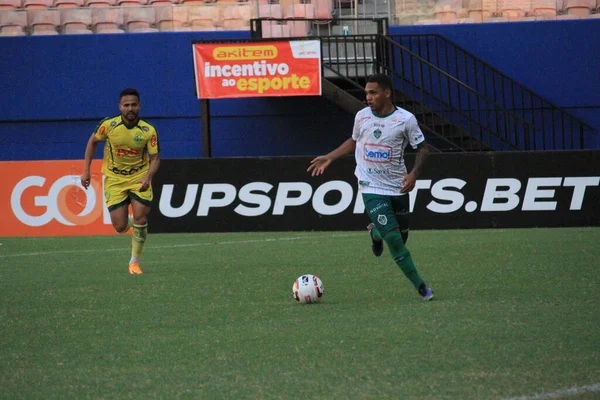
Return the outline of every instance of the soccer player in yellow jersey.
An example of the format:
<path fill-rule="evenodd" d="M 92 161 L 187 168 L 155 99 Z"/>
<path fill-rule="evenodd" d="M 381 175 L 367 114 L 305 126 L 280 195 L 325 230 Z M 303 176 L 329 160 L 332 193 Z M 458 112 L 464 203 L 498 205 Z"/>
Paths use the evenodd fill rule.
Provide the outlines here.
<path fill-rule="evenodd" d="M 153 126 L 139 117 L 139 113 L 141 106 L 139 93 L 135 89 L 127 88 L 120 93 L 119 107 L 121 114 L 115 117 L 104 119 L 89 139 L 85 151 L 84 171 L 81 177 L 81 183 L 86 189 L 90 184 L 90 167 L 99 142 L 105 142 L 102 170 L 104 177 L 104 195 L 113 226 L 118 233 L 125 233 L 133 226 L 132 251 L 129 266 L 129 274 L 142 274 L 139 261 L 147 235 L 148 216 L 153 198 L 152 180 L 160 165 L 159 146 L 157 131 Z M 129 218 L 128 210 L 130 203 L 133 211 L 133 219 Z"/>

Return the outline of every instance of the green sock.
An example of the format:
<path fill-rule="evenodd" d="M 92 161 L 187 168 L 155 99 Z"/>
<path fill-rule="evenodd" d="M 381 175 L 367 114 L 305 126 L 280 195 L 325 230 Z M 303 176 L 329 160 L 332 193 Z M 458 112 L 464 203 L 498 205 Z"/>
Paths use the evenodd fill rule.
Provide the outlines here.
<path fill-rule="evenodd" d="M 384 239 L 394 260 L 404 274 L 411 282 L 415 287 L 418 290 L 422 283 L 424 283 L 423 279 L 419 276 L 409 251 L 404 245 L 400 232 L 392 231 L 386 235 Z"/>
<path fill-rule="evenodd" d="M 132 237 L 132 248 L 131 259 L 135 261 L 139 260 L 146 240 L 147 234 L 147 224 L 141 225 L 133 224 L 134 229 Z"/>

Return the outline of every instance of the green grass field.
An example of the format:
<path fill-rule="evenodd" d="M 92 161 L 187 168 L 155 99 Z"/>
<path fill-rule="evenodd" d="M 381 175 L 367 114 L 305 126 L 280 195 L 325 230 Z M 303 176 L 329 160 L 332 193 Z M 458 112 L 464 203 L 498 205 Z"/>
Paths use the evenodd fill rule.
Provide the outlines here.
<path fill-rule="evenodd" d="M 413 231 L 408 244 L 421 274 L 437 293 L 435 301 L 423 303 L 386 252 L 379 259 L 372 256 L 367 232 L 316 232 L 149 235 L 142 263 L 144 276 L 128 275 L 129 237 L 37 238 L 0 238 L 0 399 L 387 399 L 600 399 L 600 228 L 566 229 Z M 322 278 L 326 292 L 320 305 L 299 305 L 292 297 L 292 285 L 296 277 L 309 272 Z"/>

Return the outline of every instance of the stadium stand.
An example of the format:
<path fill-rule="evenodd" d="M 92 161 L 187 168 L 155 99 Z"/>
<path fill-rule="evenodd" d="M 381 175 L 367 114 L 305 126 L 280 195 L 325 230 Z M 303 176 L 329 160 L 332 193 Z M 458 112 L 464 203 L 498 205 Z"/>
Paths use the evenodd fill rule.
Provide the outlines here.
<path fill-rule="evenodd" d="M 220 16 L 218 7 L 211 5 L 200 5 L 202 6 L 188 7 L 188 24 L 192 31 L 212 31 L 217 30 Z"/>
<path fill-rule="evenodd" d="M 502 16 L 506 18 L 509 21 L 517 21 L 526 16 L 530 10 L 531 1 L 523 0 L 504 0 L 503 5 L 501 12 Z"/>
<path fill-rule="evenodd" d="M 258 8 L 258 18 L 275 19 L 283 19 L 283 12 L 280 4 L 260 4 Z"/>
<path fill-rule="evenodd" d="M 118 6 L 127 7 L 138 7 L 142 6 L 147 5 L 147 0 L 117 0 L 117 4 Z"/>
<path fill-rule="evenodd" d="M 188 23 L 188 18 L 187 7 L 165 6 L 164 4 L 155 2 L 153 5 L 155 9 L 157 29 L 162 32 L 177 31 L 191 31 L 191 28 Z"/>
<path fill-rule="evenodd" d="M 285 17 L 288 21 L 286 23 L 290 29 L 290 37 L 304 37 L 309 35 L 310 27 L 310 23 L 302 19 L 315 19 L 315 13 L 314 6 L 309 3 L 305 4 L 293 4 L 288 7 Z"/>
<path fill-rule="evenodd" d="M 443 23 L 457 23 L 457 17 L 460 7 L 457 1 L 453 0 L 440 0 L 434 8 L 435 19 Z"/>
<path fill-rule="evenodd" d="M 26 35 L 27 21 L 27 13 L 23 11 L 19 11 L 14 9 L 7 9 L 9 10 L 0 12 L 0 36 L 22 36 Z"/>
<path fill-rule="evenodd" d="M 51 9 L 39 8 L 27 13 L 29 18 L 28 23 L 30 27 L 33 35 L 59 35 L 58 29 L 60 25 L 60 15 L 57 9 Z"/>
<path fill-rule="evenodd" d="M 83 7 L 84 5 L 84 0 L 56 0 L 54 3 L 54 7 L 61 8 L 74 8 Z"/>
<path fill-rule="evenodd" d="M 588 18 L 596 6 L 596 2 L 593 0 L 566 0 L 566 4 L 565 9 L 568 15 L 572 15 L 577 16 L 583 18 Z"/>
<path fill-rule="evenodd" d="M 107 7 L 116 6 L 116 0 L 87 0 L 86 6 L 89 7 Z"/>
<path fill-rule="evenodd" d="M 390 17 L 390 23 L 422 25 L 463 24 L 503 22 L 600 18 L 600 0 L 406 0 L 395 3 L 395 15 L 385 14 L 388 10 L 378 11 L 376 5 L 381 0 L 358 0 L 354 3 L 347 3 L 341 0 L 260 0 L 239 2 L 234 0 L 0 0 L 0 36 L 107 33 L 193 31 L 249 30 L 251 19 L 260 17 L 263 37 L 301 37 L 320 34 L 317 25 L 325 25 L 330 32 L 336 18 L 381 16 L 381 12 Z M 88 10 L 80 13 L 61 13 L 68 9 Z M 363 4 L 360 9 L 346 9 L 346 5 Z M 38 14 L 35 10 L 47 10 L 51 12 Z M 26 16 L 13 12 L 22 11 Z M 57 10 L 62 11 L 55 16 Z"/>
<path fill-rule="evenodd" d="M 123 16 L 121 12 L 118 8 L 97 8 L 92 14 L 92 28 L 95 33 L 114 34 L 125 33 L 125 31 L 119 27 L 123 25 Z"/>
<path fill-rule="evenodd" d="M 290 26 L 286 24 L 282 24 L 278 22 L 266 20 L 267 21 L 261 21 L 262 31 L 262 37 L 265 38 L 288 37 L 290 37 Z"/>
<path fill-rule="evenodd" d="M 221 23 L 221 27 L 225 30 L 248 30 L 250 27 L 250 20 L 253 14 L 253 8 L 251 4 L 241 4 L 236 6 L 228 7 L 223 8 L 223 17 L 220 19 Z"/>
<path fill-rule="evenodd" d="M 25 8 L 31 9 L 36 8 L 44 9 L 49 8 L 53 6 L 53 0 L 25 0 L 23 4 Z"/>
<path fill-rule="evenodd" d="M 128 7 L 123 12 L 125 31 L 134 33 L 151 32 L 158 32 L 158 29 L 154 28 L 156 18 L 155 15 L 155 11 L 153 7 Z"/>
<path fill-rule="evenodd" d="M 11 10 L 18 9 L 22 7 L 22 1 L 20 0 L 0 0 L 0 11 L 5 10 Z"/>
<path fill-rule="evenodd" d="M 334 7 L 332 0 L 311 0 L 311 3 L 314 7 L 315 18 L 320 19 L 329 19 L 333 17 L 333 13 Z M 315 23 L 319 23 L 318 21 Z"/>
<path fill-rule="evenodd" d="M 92 22 L 92 10 L 88 8 L 68 8 L 61 11 L 61 31 L 65 34 L 92 34 L 91 28 Z"/>
<path fill-rule="evenodd" d="M 531 10 L 530 15 L 536 16 L 552 17 L 556 17 L 557 13 L 557 4 L 555 0 L 531 0 Z"/>

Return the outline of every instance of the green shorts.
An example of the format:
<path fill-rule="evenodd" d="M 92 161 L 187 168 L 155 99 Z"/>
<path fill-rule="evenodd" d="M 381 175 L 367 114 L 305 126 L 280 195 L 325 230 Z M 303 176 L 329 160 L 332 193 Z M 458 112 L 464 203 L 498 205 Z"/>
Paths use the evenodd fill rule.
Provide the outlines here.
<path fill-rule="evenodd" d="M 409 221 L 410 199 L 408 194 L 399 196 L 395 196 L 372 194 L 364 194 L 362 195 L 366 210 L 370 219 L 375 225 L 382 237 L 393 230 L 397 229 L 401 232 L 408 232 L 409 228 Z"/>
<path fill-rule="evenodd" d="M 104 182 L 104 194 L 106 205 L 110 212 L 124 205 L 130 204 L 131 200 L 134 199 L 145 205 L 150 206 L 153 199 L 153 191 L 151 185 L 146 191 L 142 192 L 138 191 L 141 186 L 139 182 L 146 174 L 129 177 L 118 177 L 106 176 Z"/>

